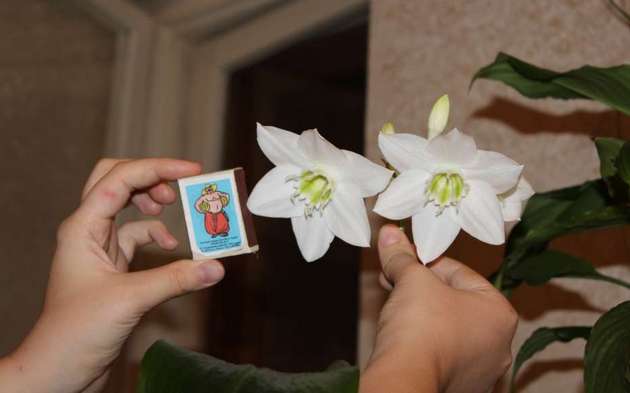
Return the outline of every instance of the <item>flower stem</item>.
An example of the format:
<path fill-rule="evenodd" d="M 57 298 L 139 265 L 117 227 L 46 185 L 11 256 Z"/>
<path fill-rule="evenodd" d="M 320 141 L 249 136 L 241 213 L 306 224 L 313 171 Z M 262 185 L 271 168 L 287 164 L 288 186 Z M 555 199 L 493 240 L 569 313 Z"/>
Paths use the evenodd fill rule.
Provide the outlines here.
<path fill-rule="evenodd" d="M 493 284 L 496 289 L 500 291 L 502 290 L 503 278 L 504 274 L 503 273 L 503 269 L 500 269 L 495 278 Z"/>
<path fill-rule="evenodd" d="M 624 281 L 613 277 L 601 274 L 600 273 L 599 278 L 600 280 L 615 284 L 623 287 L 627 289 L 630 289 L 630 283 Z"/>

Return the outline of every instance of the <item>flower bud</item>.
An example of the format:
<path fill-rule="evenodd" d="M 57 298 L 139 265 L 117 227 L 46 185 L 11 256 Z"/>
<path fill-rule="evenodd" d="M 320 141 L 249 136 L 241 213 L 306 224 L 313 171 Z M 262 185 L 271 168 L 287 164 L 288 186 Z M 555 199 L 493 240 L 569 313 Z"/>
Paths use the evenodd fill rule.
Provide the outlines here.
<path fill-rule="evenodd" d="M 394 134 L 395 133 L 395 129 L 393 123 L 389 122 L 388 122 L 384 124 L 380 131 L 382 133 L 388 135 Z"/>
<path fill-rule="evenodd" d="M 430 114 L 428 121 L 428 139 L 431 139 L 443 132 L 446 127 L 449 117 L 450 103 L 448 95 L 445 94 L 438 99 L 435 103 Z"/>

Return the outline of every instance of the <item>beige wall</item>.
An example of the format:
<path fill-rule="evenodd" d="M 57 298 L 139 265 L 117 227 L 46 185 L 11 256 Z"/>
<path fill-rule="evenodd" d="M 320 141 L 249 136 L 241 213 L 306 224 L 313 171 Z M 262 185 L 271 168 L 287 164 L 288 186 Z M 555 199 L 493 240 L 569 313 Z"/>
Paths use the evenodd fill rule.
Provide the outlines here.
<path fill-rule="evenodd" d="M 478 68 L 492 61 L 500 50 L 540 65 L 560 70 L 585 64 L 606 65 L 627 62 L 630 54 L 630 28 L 615 17 L 603 0 L 458 1 L 400 0 L 374 0 L 372 4 L 367 146 L 367 154 L 374 160 L 381 158 L 376 143 L 377 131 L 384 122 L 393 121 L 399 130 L 414 130 L 422 134 L 430 106 L 440 94 L 449 93 L 452 105 L 451 124 L 475 136 L 479 147 L 501 151 L 526 165 L 525 174 L 539 191 L 575 184 L 597 176 L 598 166 L 596 154 L 589 137 L 596 135 L 623 135 L 622 128 L 630 132 L 630 122 L 596 104 L 588 102 L 530 101 L 499 83 L 480 81 L 468 92 L 469 80 Z M 558 280 L 545 288 L 524 288 L 517 291 L 512 301 L 523 316 L 515 342 L 515 350 L 535 328 L 543 325 L 592 324 L 600 312 L 627 298 L 628 292 L 606 284 L 575 280 Z M 552 345 L 523 375 L 522 392 L 580 392 L 580 357 L 584 343 L 576 342 L 569 345 Z M 575 236 L 557 242 L 558 247 L 597 261 L 607 273 L 630 276 L 630 252 L 626 243 L 625 231 L 621 229 Z M 488 273 L 498 266 L 502 249 L 486 246 L 462 235 L 447 254 L 463 260 L 481 272 Z M 369 353 L 376 311 L 383 297 L 376 287 L 375 275 L 365 274 L 362 361 Z M 369 254 L 365 265 L 366 273 L 374 270 L 373 254 Z"/>
<path fill-rule="evenodd" d="M 5 0 L 0 3 L 0 164 L 2 219 L 0 223 L 0 247 L 3 257 L 0 263 L 0 315 L 3 319 L 0 335 L 0 354 L 4 354 L 16 346 L 31 326 L 40 310 L 58 223 L 77 205 L 81 187 L 96 159 L 101 155 L 106 125 L 115 37 L 74 7 L 59 1 L 35 0 Z"/>

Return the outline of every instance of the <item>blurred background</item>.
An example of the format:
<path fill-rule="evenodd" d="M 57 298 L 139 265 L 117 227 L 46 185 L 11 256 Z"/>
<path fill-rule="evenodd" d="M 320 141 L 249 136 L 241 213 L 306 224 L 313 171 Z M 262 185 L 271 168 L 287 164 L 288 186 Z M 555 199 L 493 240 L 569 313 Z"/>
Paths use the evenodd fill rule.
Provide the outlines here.
<path fill-rule="evenodd" d="M 453 112 L 450 124 L 474 135 L 480 147 L 500 151 L 525 164 L 525 175 L 539 191 L 575 184 L 598 176 L 598 163 L 591 136 L 630 137 L 630 120 L 590 102 L 527 101 L 501 85 L 479 81 L 469 93 L 468 84 L 475 71 L 502 50 L 541 66 L 563 71 L 587 63 L 604 66 L 630 61 L 630 27 L 614 15 L 605 0 L 458 1 L 402 0 L 4 0 L 0 5 L 0 155 L 4 219 L 0 223 L 0 247 L 5 257 L 0 266 L 0 313 L 5 319 L 0 336 L 0 356 L 15 348 L 35 321 L 41 307 L 58 224 L 77 206 L 81 188 L 95 162 L 103 156 L 136 157 L 165 155 L 202 161 L 206 172 L 237 166 L 245 167 L 250 188 L 271 166 L 255 144 L 255 121 L 295 131 L 316 128 L 337 146 L 362 153 L 379 163 L 376 134 L 384 122 L 393 120 L 397 129 L 422 134 L 432 102 L 443 93 L 450 94 Z M 377 286 L 377 263 L 373 250 L 360 250 L 336 240 L 325 258 L 309 265 L 301 260 L 287 220 L 255 218 L 261 249 L 259 255 L 226 259 L 227 277 L 218 287 L 166 303 L 147 316 L 129 342 L 110 384 L 108 392 L 133 392 L 142 353 L 160 338 L 234 362 L 246 362 L 287 371 L 321 370 L 336 358 L 364 365 L 371 351 L 378 312 L 386 295 Z M 519 289 L 512 299 L 522 318 L 515 344 L 516 349 L 537 325 L 591 324 L 602 310 L 624 299 L 622 289 L 593 282 L 558 280 L 551 286 Z M 580 392 L 580 343 L 553 346 L 525 368 L 518 383 L 524 392 Z M 630 279 L 628 232 L 623 228 L 561 238 L 555 247 L 596 260 L 602 271 Z M 501 262 L 502 248 L 484 245 L 462 234 L 448 253 L 487 275 Z M 137 256 L 135 270 L 158 265 L 188 254 L 184 246 L 172 255 L 149 249 Z M 187 240 L 179 206 L 172 206 L 163 217 L 183 245 Z M 372 216 L 374 229 L 383 222 Z M 630 1 L 617 2 L 628 9 Z"/>

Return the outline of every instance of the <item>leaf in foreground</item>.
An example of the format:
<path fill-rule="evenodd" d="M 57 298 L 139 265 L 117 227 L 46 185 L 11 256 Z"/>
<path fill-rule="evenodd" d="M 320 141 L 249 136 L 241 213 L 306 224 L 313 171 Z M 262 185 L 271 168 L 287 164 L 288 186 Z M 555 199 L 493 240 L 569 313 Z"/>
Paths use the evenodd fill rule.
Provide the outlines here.
<path fill-rule="evenodd" d="M 630 364 L 630 300 L 618 305 L 603 315 L 594 325 L 585 350 L 585 371 L 584 376 L 586 393 L 626 393 L 630 391 L 630 382 L 628 378 L 628 368 Z"/>
<path fill-rule="evenodd" d="M 304 393 L 354 393 L 358 392 L 359 370 L 343 362 L 337 362 L 324 372 L 302 373 L 284 373 L 247 365 L 235 365 L 210 356 L 179 348 L 163 341 L 158 341 L 149 348 L 142 361 L 140 380 L 136 393 Z"/>

